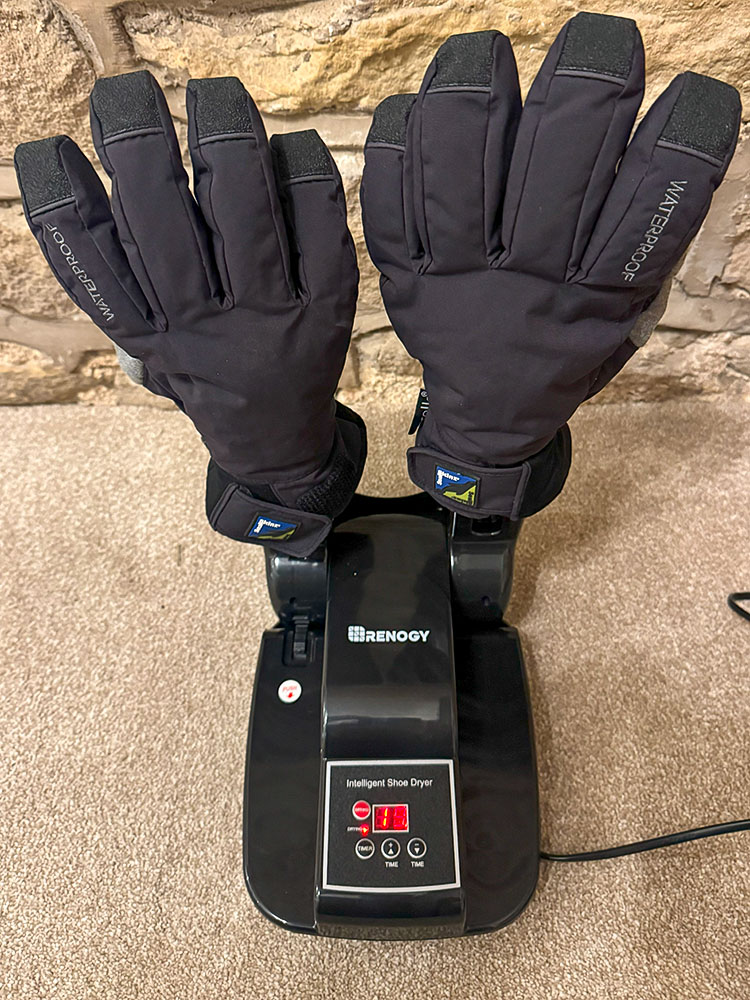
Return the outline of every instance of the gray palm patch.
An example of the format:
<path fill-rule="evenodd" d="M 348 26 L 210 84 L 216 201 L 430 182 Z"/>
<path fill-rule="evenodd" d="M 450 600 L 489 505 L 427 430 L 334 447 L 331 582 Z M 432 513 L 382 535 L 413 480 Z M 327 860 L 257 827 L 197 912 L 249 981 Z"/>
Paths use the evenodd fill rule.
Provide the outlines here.
<path fill-rule="evenodd" d="M 129 355 L 119 346 L 115 344 L 115 349 L 119 365 L 126 375 L 135 383 L 139 385 L 144 385 L 145 367 L 143 362 Z"/>

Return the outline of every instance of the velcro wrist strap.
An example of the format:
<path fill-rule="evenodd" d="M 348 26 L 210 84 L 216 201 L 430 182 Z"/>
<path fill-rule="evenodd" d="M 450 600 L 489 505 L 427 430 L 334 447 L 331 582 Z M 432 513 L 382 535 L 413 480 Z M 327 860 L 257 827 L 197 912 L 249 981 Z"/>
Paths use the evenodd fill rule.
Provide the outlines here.
<path fill-rule="evenodd" d="M 286 554 L 301 558 L 308 556 L 323 542 L 332 527 L 332 520 L 325 516 L 295 509 L 255 499 L 247 489 L 235 482 L 226 487 L 208 515 L 211 526 L 218 532 L 237 541 L 261 543 Z"/>
<path fill-rule="evenodd" d="M 527 484 L 531 475 L 531 466 L 528 461 L 508 468 L 493 468 L 456 461 L 428 448 L 412 446 L 407 453 L 408 469 L 411 480 L 418 486 L 434 497 L 442 506 L 469 517 L 504 516 L 514 520 L 519 518 Z"/>

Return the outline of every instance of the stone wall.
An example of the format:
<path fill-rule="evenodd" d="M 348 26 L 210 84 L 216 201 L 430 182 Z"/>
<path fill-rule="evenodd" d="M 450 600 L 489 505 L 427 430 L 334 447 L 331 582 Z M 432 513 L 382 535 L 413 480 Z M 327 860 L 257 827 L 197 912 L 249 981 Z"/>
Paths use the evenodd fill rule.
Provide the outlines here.
<path fill-rule="evenodd" d="M 580 8 L 635 16 L 645 40 L 649 76 L 645 105 L 685 67 L 719 76 L 741 89 L 747 116 L 750 112 L 750 0 L 587 0 L 485 0 L 250 0 L 186 0 L 182 3 L 117 3 L 110 0 L 3 0 L 0 9 L 0 403 L 65 402 L 156 403 L 153 398 L 120 375 L 105 337 L 72 306 L 51 275 L 24 223 L 11 163 L 16 142 L 67 131 L 89 153 L 87 96 L 95 77 L 146 66 L 158 77 L 184 132 L 184 87 L 190 76 L 240 75 L 264 113 L 269 133 L 315 126 L 334 151 L 350 197 L 350 220 L 360 254 L 362 280 L 354 343 L 341 386 L 347 398 L 418 382 L 418 369 L 390 331 L 379 301 L 376 275 L 364 250 L 357 197 L 363 142 L 373 107 L 388 93 L 414 90 L 437 45 L 451 33 L 493 27 L 507 33 L 514 43 L 523 87 L 527 87 L 561 24 Z M 735 160 L 676 282 L 665 318 L 649 344 L 599 399 L 652 398 L 690 392 L 748 391 L 750 386 L 750 125 L 746 124 Z"/>

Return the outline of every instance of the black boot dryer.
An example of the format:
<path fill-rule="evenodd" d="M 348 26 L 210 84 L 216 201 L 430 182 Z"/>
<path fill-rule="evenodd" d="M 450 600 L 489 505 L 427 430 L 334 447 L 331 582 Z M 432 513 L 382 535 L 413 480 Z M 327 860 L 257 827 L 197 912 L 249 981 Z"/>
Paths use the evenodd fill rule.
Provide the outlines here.
<path fill-rule="evenodd" d="M 514 919 L 529 901 L 537 880 L 539 852 L 537 785 L 531 718 L 522 654 L 517 632 L 502 619 L 511 588 L 514 548 L 520 524 L 503 518 L 472 520 L 447 513 L 423 495 L 396 500 L 354 499 L 349 516 L 329 537 L 327 546 L 305 560 L 268 552 L 266 577 L 279 624 L 264 633 L 257 669 L 248 743 L 244 819 L 244 863 L 247 886 L 255 903 L 266 916 L 290 930 L 352 938 L 414 938 L 445 937 L 494 930 Z"/>

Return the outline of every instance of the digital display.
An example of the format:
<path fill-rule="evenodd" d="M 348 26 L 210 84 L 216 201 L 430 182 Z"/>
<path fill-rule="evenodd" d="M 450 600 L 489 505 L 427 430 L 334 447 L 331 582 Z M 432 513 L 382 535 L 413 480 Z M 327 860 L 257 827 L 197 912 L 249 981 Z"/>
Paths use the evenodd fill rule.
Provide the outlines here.
<path fill-rule="evenodd" d="M 409 832 L 409 813 L 407 804 L 384 804 L 373 806 L 373 832 Z"/>

